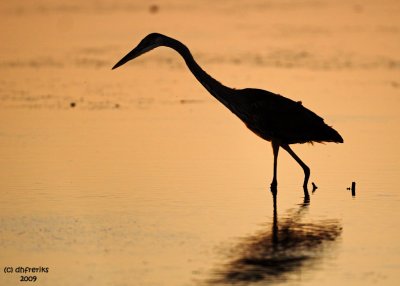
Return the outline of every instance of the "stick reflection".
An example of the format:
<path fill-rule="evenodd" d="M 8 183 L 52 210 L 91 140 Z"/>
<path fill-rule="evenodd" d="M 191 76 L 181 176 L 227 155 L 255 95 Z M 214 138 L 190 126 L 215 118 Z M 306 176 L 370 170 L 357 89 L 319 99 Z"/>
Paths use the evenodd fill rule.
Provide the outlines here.
<path fill-rule="evenodd" d="M 309 206 L 309 197 L 305 196 L 304 200 L 298 209 L 278 221 L 277 208 L 276 202 L 277 191 L 271 190 L 273 197 L 273 218 L 271 230 L 264 230 L 256 234 L 245 238 L 237 245 L 234 248 L 229 256 L 229 261 L 215 272 L 213 279 L 209 280 L 210 284 L 245 284 L 253 282 L 264 282 L 268 283 L 281 282 L 290 279 L 290 275 L 302 270 L 306 270 L 314 266 L 324 254 L 324 250 L 329 246 L 340 236 L 342 229 L 337 220 L 326 220 L 310 223 L 301 222 Z"/>

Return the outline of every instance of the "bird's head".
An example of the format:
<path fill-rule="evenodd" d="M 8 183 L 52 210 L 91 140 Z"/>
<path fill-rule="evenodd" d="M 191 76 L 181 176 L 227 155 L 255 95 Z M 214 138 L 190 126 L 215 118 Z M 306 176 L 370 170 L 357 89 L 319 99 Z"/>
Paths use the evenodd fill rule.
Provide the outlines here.
<path fill-rule="evenodd" d="M 165 43 L 168 39 L 169 38 L 161 34 L 156 33 L 152 33 L 143 38 L 142 40 L 136 47 L 120 60 L 120 61 L 116 63 L 112 69 L 114 69 L 139 56 L 157 47 L 164 45 Z"/>

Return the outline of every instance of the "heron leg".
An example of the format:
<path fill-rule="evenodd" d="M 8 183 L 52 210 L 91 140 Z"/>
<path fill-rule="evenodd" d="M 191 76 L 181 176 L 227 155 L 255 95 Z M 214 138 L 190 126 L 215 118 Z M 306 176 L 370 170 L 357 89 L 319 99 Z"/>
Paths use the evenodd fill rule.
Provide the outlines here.
<path fill-rule="evenodd" d="M 305 176 L 303 186 L 304 189 L 307 190 L 307 186 L 310 175 L 310 168 L 301 160 L 287 144 L 283 144 L 285 145 L 281 145 L 283 149 L 287 151 L 296 161 L 303 169 Z"/>
<path fill-rule="evenodd" d="M 274 158 L 273 175 L 273 179 L 271 184 L 271 188 L 276 188 L 277 186 L 277 162 L 279 149 L 280 145 L 276 140 L 272 140 L 272 145 Z"/>

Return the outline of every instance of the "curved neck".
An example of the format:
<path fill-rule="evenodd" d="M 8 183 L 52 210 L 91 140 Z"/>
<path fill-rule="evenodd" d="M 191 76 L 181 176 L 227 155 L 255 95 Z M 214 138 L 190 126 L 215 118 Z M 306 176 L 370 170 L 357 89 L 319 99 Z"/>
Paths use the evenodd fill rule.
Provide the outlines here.
<path fill-rule="evenodd" d="M 164 45 L 173 49 L 179 53 L 183 58 L 185 60 L 186 64 L 192 73 L 196 78 L 214 97 L 226 106 L 228 106 L 229 98 L 227 101 L 226 99 L 229 95 L 229 91 L 232 91 L 232 89 L 225 86 L 213 78 L 208 74 L 197 64 L 189 50 L 185 45 L 178 41 L 169 37 Z"/>

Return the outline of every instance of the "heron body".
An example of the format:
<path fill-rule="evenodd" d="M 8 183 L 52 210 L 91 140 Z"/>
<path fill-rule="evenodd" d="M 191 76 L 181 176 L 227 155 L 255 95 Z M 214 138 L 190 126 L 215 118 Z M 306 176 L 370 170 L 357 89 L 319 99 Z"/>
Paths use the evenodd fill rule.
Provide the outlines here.
<path fill-rule="evenodd" d="M 213 78 L 202 69 L 194 59 L 188 48 L 180 42 L 174 39 L 158 33 L 152 33 L 147 36 L 130 52 L 117 63 L 113 68 L 114 69 L 139 56 L 159 46 L 165 46 L 173 49 L 179 53 L 185 61 L 187 66 L 196 78 L 208 91 L 212 95 L 245 123 L 248 128 L 260 137 L 272 143 L 274 158 L 274 172 L 271 187 L 276 188 L 277 184 L 277 159 L 280 146 L 289 153 L 300 165 L 303 169 L 305 176 L 303 186 L 306 191 L 311 169 L 297 156 L 289 146 L 290 144 L 311 142 L 330 142 L 343 143 L 343 140 L 339 133 L 325 123 L 323 119 L 308 109 L 302 106 L 301 102 L 297 102 L 277 94 L 264 90 L 251 88 L 239 89 L 233 89 L 222 84 Z"/>

